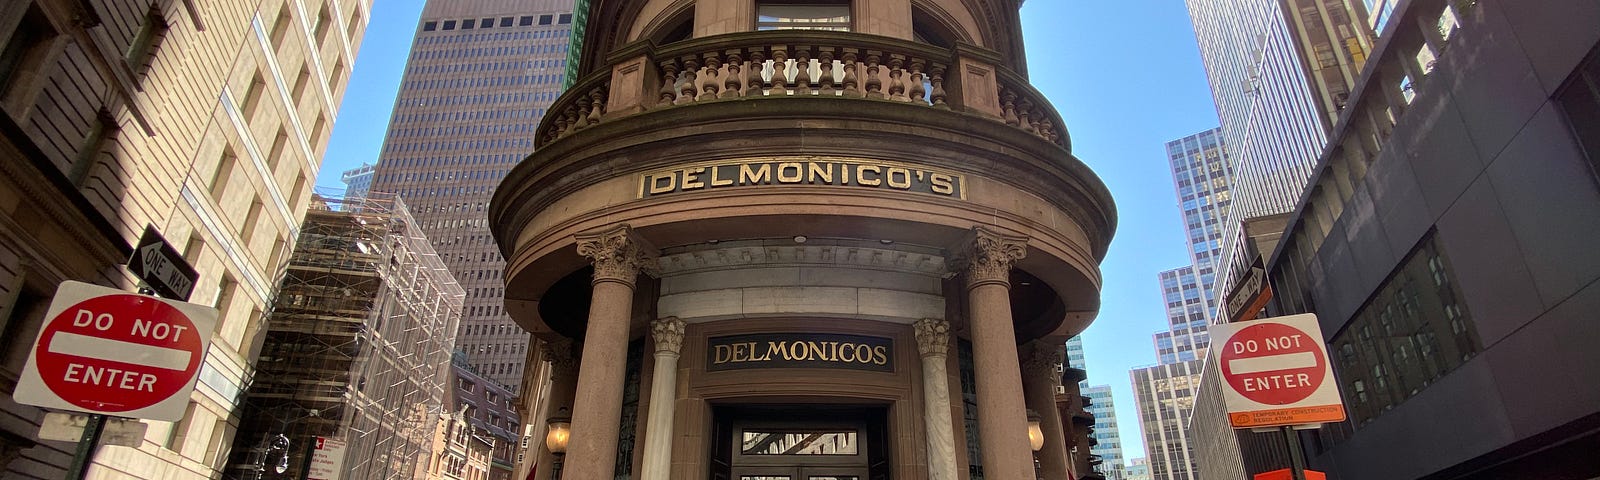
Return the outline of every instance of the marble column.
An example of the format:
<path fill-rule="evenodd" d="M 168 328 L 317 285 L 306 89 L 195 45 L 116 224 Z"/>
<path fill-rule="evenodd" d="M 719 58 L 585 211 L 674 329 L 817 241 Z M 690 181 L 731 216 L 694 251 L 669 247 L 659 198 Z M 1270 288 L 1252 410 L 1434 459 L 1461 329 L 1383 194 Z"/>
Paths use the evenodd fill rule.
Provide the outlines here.
<path fill-rule="evenodd" d="M 542 359 L 550 363 L 551 369 L 551 387 L 543 418 L 524 419 L 524 421 L 546 423 L 550 417 L 555 417 L 564 407 L 570 415 L 577 382 L 578 371 L 577 346 L 571 339 L 562 338 L 557 340 L 546 342 L 542 351 Z M 551 480 L 552 469 L 548 466 L 553 465 L 555 457 L 544 444 L 544 436 L 536 438 L 540 446 L 536 453 L 540 459 L 536 465 L 545 466 L 536 470 L 534 480 Z"/>
<path fill-rule="evenodd" d="M 1062 342 L 1048 342 L 1040 340 L 1027 344 L 1022 361 L 1023 384 L 1028 408 L 1038 413 L 1041 418 L 1041 428 L 1044 438 L 1043 447 L 1036 454 L 1040 464 L 1043 480 L 1067 480 L 1071 464 L 1067 453 L 1066 438 L 1061 418 L 1055 403 L 1055 391 L 1060 382 L 1060 373 L 1057 369 L 1064 360 L 1064 348 Z"/>
<path fill-rule="evenodd" d="M 676 396 L 677 367 L 685 330 L 685 322 L 675 317 L 655 320 L 652 324 L 652 334 L 655 344 L 655 363 L 651 386 L 641 473 L 641 480 L 669 480 L 671 465 L 671 457 L 673 441 L 674 411 Z"/>
<path fill-rule="evenodd" d="M 612 480 L 614 475 L 626 364 L 626 354 L 636 277 L 640 273 L 655 273 L 656 251 L 624 224 L 602 232 L 577 236 L 578 253 L 591 259 L 594 265 L 593 286 L 587 326 L 585 334 L 572 417 L 571 434 L 562 480 Z"/>
<path fill-rule="evenodd" d="M 985 478 L 993 480 L 1017 480 L 1034 478 L 1032 454 L 1027 435 L 1027 419 L 1009 295 L 1009 273 L 1014 262 L 1026 255 L 1026 239 L 1001 235 L 978 226 L 951 258 L 952 270 L 964 272 L 976 383 L 978 429 Z"/>
<path fill-rule="evenodd" d="M 955 480 L 959 479 L 953 429 L 946 363 L 948 348 L 950 327 L 947 321 L 940 319 L 923 319 L 913 324 L 921 358 L 925 405 L 924 414 L 928 454 L 929 480 Z"/>

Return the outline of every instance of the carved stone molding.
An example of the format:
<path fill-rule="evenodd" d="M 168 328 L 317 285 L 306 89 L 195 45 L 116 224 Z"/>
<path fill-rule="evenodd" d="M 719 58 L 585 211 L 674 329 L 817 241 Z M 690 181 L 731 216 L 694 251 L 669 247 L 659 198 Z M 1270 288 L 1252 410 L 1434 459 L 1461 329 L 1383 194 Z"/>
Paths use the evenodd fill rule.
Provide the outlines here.
<path fill-rule="evenodd" d="M 934 253 L 914 252 L 897 249 L 838 245 L 745 245 L 662 255 L 659 261 L 663 274 L 668 276 L 682 274 L 745 268 L 752 266 L 833 266 L 903 272 L 923 275 L 944 277 L 947 272 L 945 258 Z"/>
<path fill-rule="evenodd" d="M 1009 273 L 1014 263 L 1026 256 L 1027 238 L 1006 236 L 981 227 L 975 227 L 965 241 L 952 253 L 950 261 L 950 270 L 964 272 L 968 288 L 974 288 L 982 285 L 996 283 L 1009 287 Z"/>
<path fill-rule="evenodd" d="M 1040 340 L 1028 343 L 1022 351 L 1021 365 L 1024 378 L 1033 381 L 1043 380 L 1053 386 L 1060 383 L 1060 373 L 1057 369 L 1064 364 L 1064 347 L 1059 343 L 1047 342 Z"/>
<path fill-rule="evenodd" d="M 627 225 L 621 225 L 611 229 L 595 233 L 578 235 L 576 239 L 578 244 L 578 253 L 591 259 L 594 268 L 593 281 L 597 283 L 605 281 L 615 281 L 632 286 L 639 272 L 656 277 L 659 273 L 656 248 L 647 241 L 638 235 Z"/>
<path fill-rule="evenodd" d="M 573 377 L 577 376 L 579 359 L 574 341 L 567 338 L 562 338 L 552 341 L 546 341 L 543 351 L 543 360 L 550 362 L 553 375 L 559 377 Z"/>
<path fill-rule="evenodd" d="M 917 321 L 913 325 L 920 354 L 924 357 L 947 355 L 951 325 L 947 320 L 929 318 Z"/>
<path fill-rule="evenodd" d="M 683 341 L 686 323 L 676 317 L 668 317 L 654 320 L 651 325 L 652 333 L 658 354 L 667 353 L 675 356 L 679 355 Z"/>

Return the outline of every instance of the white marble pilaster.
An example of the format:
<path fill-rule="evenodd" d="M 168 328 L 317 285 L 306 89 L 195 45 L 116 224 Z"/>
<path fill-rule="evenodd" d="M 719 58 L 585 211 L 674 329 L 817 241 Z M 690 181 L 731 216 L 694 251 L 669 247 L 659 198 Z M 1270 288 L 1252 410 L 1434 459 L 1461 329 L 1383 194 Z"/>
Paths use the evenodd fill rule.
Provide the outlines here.
<path fill-rule="evenodd" d="M 940 319 L 923 319 L 913 324 L 923 367 L 924 404 L 924 414 L 929 464 L 928 480 L 957 480 L 956 450 L 951 415 L 951 403 L 948 386 L 948 375 L 946 365 L 950 327 L 947 321 Z"/>
<path fill-rule="evenodd" d="M 668 480 L 671 466 L 671 447 L 673 443 L 674 409 L 677 366 L 685 329 L 685 322 L 675 317 L 656 319 L 652 324 L 652 335 L 656 346 L 654 371 L 651 386 L 641 476 L 641 480 Z"/>

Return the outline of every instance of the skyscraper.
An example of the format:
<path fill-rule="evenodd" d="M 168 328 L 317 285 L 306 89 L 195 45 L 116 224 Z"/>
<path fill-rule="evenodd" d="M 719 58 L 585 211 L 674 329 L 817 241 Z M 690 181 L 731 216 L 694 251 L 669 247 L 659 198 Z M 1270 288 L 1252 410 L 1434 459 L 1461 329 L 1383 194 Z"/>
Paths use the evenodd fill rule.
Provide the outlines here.
<path fill-rule="evenodd" d="M 1094 443 L 1090 450 L 1091 454 L 1099 457 L 1103 462 L 1100 466 L 1100 471 L 1104 473 L 1107 480 L 1123 480 L 1124 460 L 1118 423 L 1115 414 L 1115 407 L 1110 385 L 1097 385 L 1083 389 L 1081 394 L 1091 402 L 1087 409 L 1094 417 L 1094 431 L 1092 436 Z"/>
<path fill-rule="evenodd" d="M 1600 351 L 1590 345 L 1599 334 L 1592 304 L 1600 295 L 1600 258 L 1593 241 L 1600 228 L 1600 58 L 1600 2 L 1456 1 L 1396 1 L 1380 41 L 1317 166 L 1314 187 L 1303 192 L 1264 268 L 1274 294 L 1266 310 L 1270 315 L 1317 314 L 1349 419 L 1287 437 L 1305 450 L 1307 466 L 1335 478 L 1457 479 L 1598 478 L 1600 466 L 1591 453 L 1600 449 L 1600 388 Z M 1202 394 L 1196 411 L 1216 404 L 1217 415 L 1195 416 L 1196 431 L 1216 431 L 1236 444 L 1202 456 L 1234 461 L 1236 469 L 1218 469 L 1212 478 L 1233 479 L 1287 466 L 1283 435 L 1232 431 L 1220 404 L 1218 395 Z M 1278 438 L 1278 448 L 1266 448 L 1252 438 Z"/>
<path fill-rule="evenodd" d="M 175 422 L 151 420 L 138 447 L 100 447 L 86 468 L 92 477 L 135 477 L 183 480 L 219 477 L 235 433 L 240 392 L 250 381 L 267 308 L 311 200 L 311 189 L 373 6 L 370 0 L 205 0 L 179 1 L 117 0 L 8 0 L 0 3 L 0 199 L 0 312 L 6 344 L 0 372 L 7 385 L 14 385 L 59 284 L 68 279 L 133 291 L 139 279 L 124 266 L 147 227 L 159 232 L 198 273 L 187 301 L 216 308 L 220 315 L 183 417 Z M 44 409 L 8 401 L 0 409 L 0 478 L 65 478 L 73 460 L 72 445 L 38 439 Z"/>
<path fill-rule="evenodd" d="M 1150 467 L 1150 475 L 1153 480 L 1192 480 L 1196 478 L 1197 462 L 1191 433 L 1186 425 L 1194 406 L 1204 359 L 1199 359 L 1138 368 L 1130 372 L 1139 412 L 1145 451 Z"/>
<path fill-rule="evenodd" d="M 1139 418 L 1152 477 L 1159 480 L 1193 479 L 1195 464 L 1187 424 L 1209 343 L 1208 324 L 1216 299 L 1214 284 L 1216 261 L 1221 250 L 1222 225 L 1232 206 L 1231 170 L 1226 145 L 1219 129 L 1211 129 L 1166 143 L 1166 149 L 1192 264 L 1158 273 L 1166 317 L 1166 330 L 1152 335 L 1160 364 L 1135 370 L 1130 374 L 1141 414 Z"/>
<path fill-rule="evenodd" d="M 393 192 L 405 200 L 444 261 L 468 293 L 457 345 L 468 354 L 468 363 L 487 378 L 515 388 L 520 384 L 529 336 L 513 324 L 504 311 L 503 261 L 488 233 L 486 211 L 493 190 L 510 168 L 533 151 L 534 130 L 551 101 L 561 92 L 572 20 L 572 0 L 539 0 L 524 2 L 497 0 L 430 0 L 423 9 L 373 182 L 373 192 Z"/>
<path fill-rule="evenodd" d="M 368 163 L 356 168 L 341 173 L 341 180 L 347 187 L 343 197 L 347 201 L 356 201 L 369 196 L 376 167 L 372 164 Z"/>
<path fill-rule="evenodd" d="M 1233 172 L 1221 127 L 1167 142 L 1166 149 L 1170 169 L 1184 224 L 1189 253 L 1199 287 L 1201 303 L 1208 312 L 1217 301 L 1214 286 L 1218 258 L 1222 250 L 1223 227 L 1231 210 L 1233 195 L 1231 180 Z"/>
<path fill-rule="evenodd" d="M 1371 46 L 1371 31 L 1358 20 L 1362 7 L 1349 0 L 1313 1 L 1187 0 L 1187 4 L 1215 102 L 1232 170 L 1230 175 L 1235 205 L 1228 211 L 1221 228 L 1220 258 L 1216 262 L 1215 288 L 1225 291 L 1240 270 L 1255 260 L 1248 247 L 1257 242 L 1273 242 L 1281 229 L 1282 216 L 1293 210 L 1326 141 L 1328 132 L 1347 100 L 1352 85 Z M 1270 252 L 1270 244 L 1256 249 Z M 1252 229 L 1251 222 L 1266 222 Z"/>
<path fill-rule="evenodd" d="M 1082 335 L 1078 335 L 1070 339 L 1066 342 L 1066 366 L 1081 369 L 1086 369 L 1086 362 L 1083 344 Z M 1087 380 L 1078 381 L 1080 388 L 1087 388 L 1088 384 Z"/>

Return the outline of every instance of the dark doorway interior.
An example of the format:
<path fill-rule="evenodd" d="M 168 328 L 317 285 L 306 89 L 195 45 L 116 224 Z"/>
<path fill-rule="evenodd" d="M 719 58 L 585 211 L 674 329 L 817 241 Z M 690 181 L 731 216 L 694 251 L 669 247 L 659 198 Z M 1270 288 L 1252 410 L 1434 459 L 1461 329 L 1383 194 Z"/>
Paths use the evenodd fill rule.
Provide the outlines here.
<path fill-rule="evenodd" d="M 711 473 L 712 480 L 886 480 L 890 479 L 886 422 L 887 407 L 864 405 L 763 405 L 759 406 L 721 406 L 713 408 L 715 437 Z"/>

